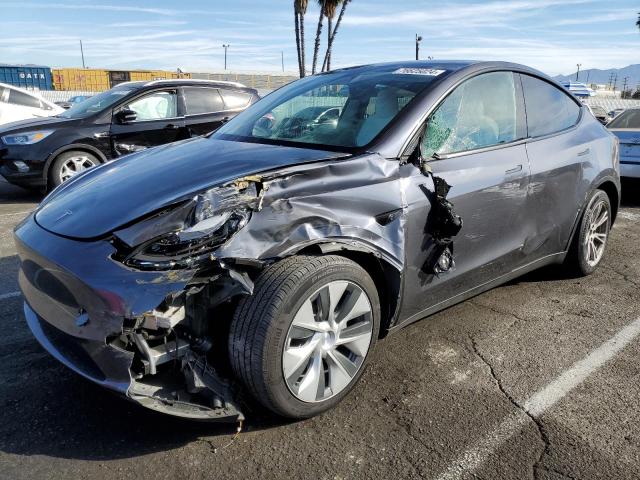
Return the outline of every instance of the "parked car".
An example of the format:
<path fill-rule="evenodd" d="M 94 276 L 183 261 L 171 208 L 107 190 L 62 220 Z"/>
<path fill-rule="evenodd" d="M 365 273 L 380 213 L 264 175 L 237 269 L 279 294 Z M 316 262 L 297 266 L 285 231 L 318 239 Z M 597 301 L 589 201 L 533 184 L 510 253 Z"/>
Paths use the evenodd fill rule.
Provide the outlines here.
<path fill-rule="evenodd" d="M 24 121 L 0 127 L 0 174 L 9 182 L 21 186 L 54 187 L 86 169 L 130 153 L 156 146 L 209 133 L 259 99 L 257 92 L 238 83 L 180 79 L 122 83 L 111 89 L 83 101 L 51 118 Z"/>
<path fill-rule="evenodd" d="M 619 207 L 620 189 L 616 139 L 572 96 L 541 72 L 509 62 L 399 62 L 355 67 L 307 77 L 275 91 L 208 136 L 140 152 L 82 173 L 53 191 L 15 231 L 26 320 L 37 340 L 58 360 L 81 375 L 144 406 L 184 417 L 214 420 L 242 419 L 245 394 L 277 414 L 293 418 L 311 417 L 334 406 L 356 385 L 379 337 L 542 266 L 558 263 L 578 275 L 591 275 L 602 261 L 609 233 Z M 341 105 L 338 121 L 305 131 L 288 122 L 311 103 L 328 109 Z"/>
<path fill-rule="evenodd" d="M 91 97 L 91 95 L 76 95 L 78 96 L 73 96 L 68 99 L 67 101 L 63 101 L 55 102 L 55 104 L 65 109 L 69 109 L 70 108 L 76 104 L 81 102 Z"/>
<path fill-rule="evenodd" d="M 63 109 L 31 92 L 8 84 L 0 83 L 0 125 L 21 120 L 28 119 L 53 116 L 63 111 Z"/>
<path fill-rule="evenodd" d="M 606 127 L 619 138 L 620 148 L 620 162 L 621 176 L 625 177 L 640 178 L 640 107 L 634 107 L 626 110 L 614 118 Z"/>
<path fill-rule="evenodd" d="M 608 115 L 613 119 L 614 118 L 625 110 L 624 108 L 617 108 L 609 112 L 608 111 Z"/>
<path fill-rule="evenodd" d="M 601 124 L 606 125 L 612 119 L 603 107 L 599 106 L 592 106 L 588 105 L 589 110 L 594 116 Z"/>

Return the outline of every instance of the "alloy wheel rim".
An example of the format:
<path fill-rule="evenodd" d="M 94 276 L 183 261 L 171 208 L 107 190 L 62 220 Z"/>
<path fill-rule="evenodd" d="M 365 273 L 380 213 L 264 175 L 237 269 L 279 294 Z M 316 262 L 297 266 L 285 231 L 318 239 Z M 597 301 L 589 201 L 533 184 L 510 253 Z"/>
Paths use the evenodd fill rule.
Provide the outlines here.
<path fill-rule="evenodd" d="M 79 173 L 88 169 L 95 166 L 95 164 L 92 159 L 86 156 L 75 156 L 68 158 L 61 167 L 59 176 L 61 183 L 63 183 Z"/>
<path fill-rule="evenodd" d="M 605 201 L 601 200 L 592 205 L 589 214 L 590 223 L 588 229 L 584 242 L 585 259 L 588 265 L 592 267 L 596 266 L 600 261 L 604 253 L 608 236 L 609 222 L 609 210 Z"/>
<path fill-rule="evenodd" d="M 295 315 L 286 337 L 282 357 L 282 370 L 287 386 L 292 394 L 301 401 L 312 403 L 324 401 L 338 394 L 348 386 L 361 368 L 370 347 L 373 331 L 373 320 L 371 302 L 361 287 L 350 281 L 332 281 L 320 288 L 305 300 Z"/>

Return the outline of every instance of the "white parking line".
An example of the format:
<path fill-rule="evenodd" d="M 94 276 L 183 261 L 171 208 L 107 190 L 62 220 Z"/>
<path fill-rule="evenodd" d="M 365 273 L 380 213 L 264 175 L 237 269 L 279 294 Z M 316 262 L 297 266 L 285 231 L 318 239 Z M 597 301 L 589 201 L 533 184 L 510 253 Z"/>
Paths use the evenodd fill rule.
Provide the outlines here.
<path fill-rule="evenodd" d="M 4 294 L 0 294 L 0 300 L 4 300 L 6 299 L 13 298 L 21 296 L 21 292 L 19 291 L 15 291 L 13 292 L 6 293 Z"/>
<path fill-rule="evenodd" d="M 640 334 L 640 317 L 626 326 L 616 334 L 581 360 L 575 363 L 558 377 L 533 395 L 523 404 L 523 408 L 534 417 L 538 417 L 554 405 L 597 370 L 610 360 Z M 461 478 L 463 474 L 469 474 L 477 469 L 505 443 L 514 435 L 518 433 L 524 424 L 531 419 L 524 412 L 520 411 L 512 414 L 473 446 L 467 450 L 450 465 L 448 469 L 435 478 L 439 480 L 451 480 Z"/>

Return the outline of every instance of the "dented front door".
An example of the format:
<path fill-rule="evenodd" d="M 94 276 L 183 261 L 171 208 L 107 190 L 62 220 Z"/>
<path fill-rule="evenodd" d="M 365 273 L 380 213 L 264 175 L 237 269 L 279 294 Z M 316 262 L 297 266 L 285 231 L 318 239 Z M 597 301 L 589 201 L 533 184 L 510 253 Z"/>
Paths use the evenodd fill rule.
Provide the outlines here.
<path fill-rule="evenodd" d="M 525 208 L 529 178 L 529 166 L 524 144 L 520 144 L 490 151 L 431 161 L 432 175 L 443 178 L 451 187 L 447 198 L 463 221 L 462 229 L 452 240 L 450 247 L 453 255 L 454 265 L 448 272 L 435 273 L 435 259 L 431 255 L 434 248 L 434 241 L 429 230 L 427 213 L 430 208 L 430 201 L 423 191 L 432 184 L 430 179 L 416 172 L 411 178 L 410 195 L 413 206 L 410 210 L 407 227 L 407 267 L 405 283 L 405 304 L 411 311 L 411 316 L 509 272 L 523 263 L 522 247 L 526 231 Z M 425 205 L 420 209 L 420 201 Z"/>
<path fill-rule="evenodd" d="M 425 167 L 423 171 L 431 170 L 432 177 L 443 179 L 451 188 L 446 197 L 463 221 L 462 229 L 455 235 L 444 254 L 452 256 L 453 262 L 442 256 L 442 241 L 434 230 L 433 206 L 426 220 L 416 216 L 410 221 L 411 236 L 408 240 L 407 253 L 414 256 L 407 259 L 407 264 L 421 266 L 407 272 L 411 276 L 405 283 L 405 298 L 414 316 L 501 276 L 522 265 L 524 261 L 522 249 L 526 234 L 525 209 L 530 170 L 524 139 L 526 135 L 523 103 L 519 84 L 511 71 L 501 71 L 480 74 L 462 82 L 441 102 L 428 118 L 421 140 L 421 154 Z M 425 190 L 424 175 L 412 177 L 414 183 L 413 194 Z M 426 196 L 426 202 L 434 203 L 433 194 Z"/>

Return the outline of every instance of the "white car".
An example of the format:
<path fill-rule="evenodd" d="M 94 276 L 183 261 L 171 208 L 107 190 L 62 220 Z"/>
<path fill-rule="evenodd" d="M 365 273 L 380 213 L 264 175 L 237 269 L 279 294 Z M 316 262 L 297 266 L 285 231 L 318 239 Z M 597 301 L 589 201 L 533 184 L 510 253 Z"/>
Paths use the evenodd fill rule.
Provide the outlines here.
<path fill-rule="evenodd" d="M 46 117 L 56 115 L 64 111 L 64 109 L 44 99 L 33 93 L 8 84 L 0 83 L 0 125 L 21 120 L 40 117 Z"/>

